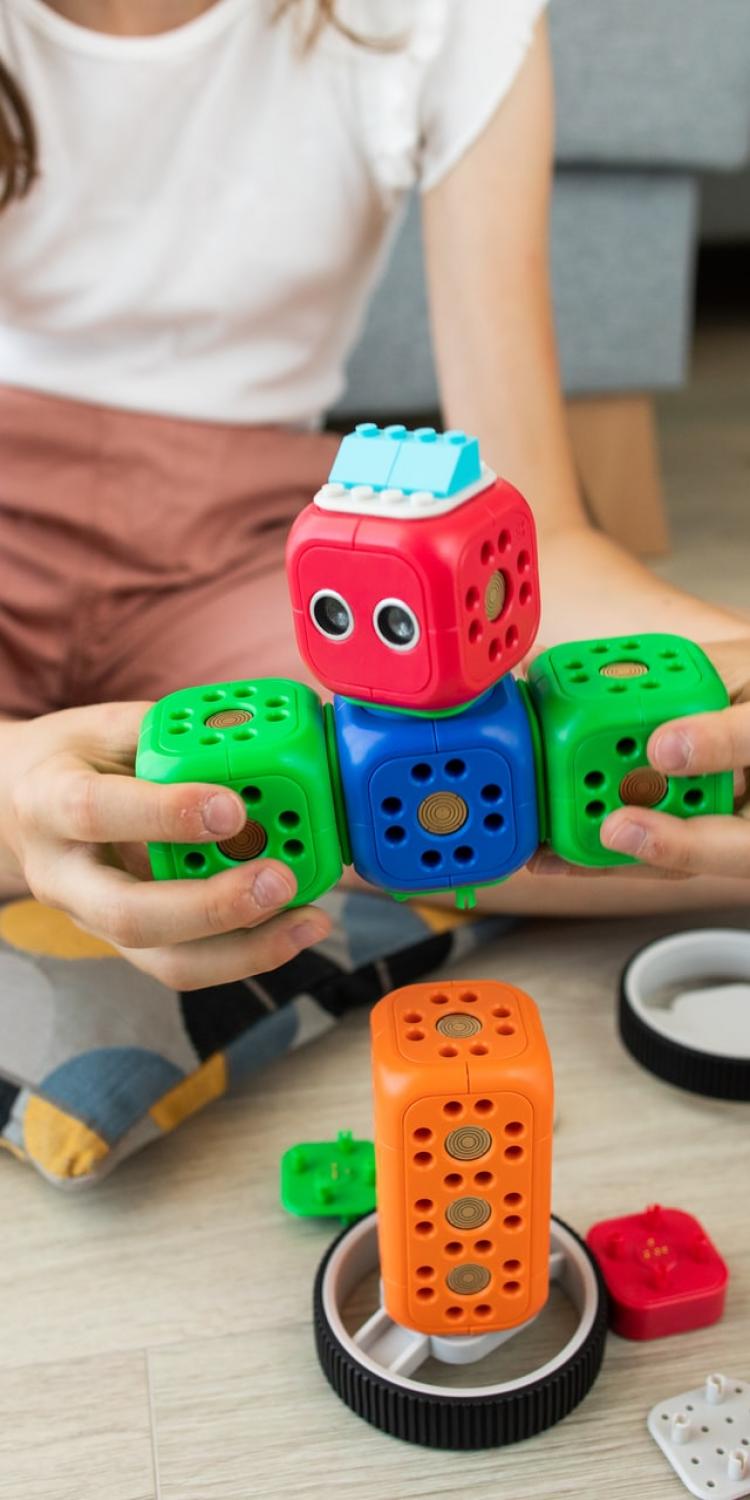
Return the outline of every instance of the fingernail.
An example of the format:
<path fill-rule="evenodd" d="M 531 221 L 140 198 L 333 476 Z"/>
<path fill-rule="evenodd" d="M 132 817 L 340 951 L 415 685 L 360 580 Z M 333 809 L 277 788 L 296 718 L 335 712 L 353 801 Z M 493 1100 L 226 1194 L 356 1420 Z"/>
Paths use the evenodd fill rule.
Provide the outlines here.
<path fill-rule="evenodd" d="M 264 868 L 258 874 L 253 884 L 252 890 L 257 905 L 262 908 L 272 908 L 281 906 L 293 896 L 293 889 L 289 881 L 279 872 L 272 868 Z"/>
<path fill-rule="evenodd" d="M 603 845 L 615 851 L 636 856 L 643 848 L 647 838 L 647 829 L 629 819 L 617 822 L 612 827 L 606 823 L 602 826 L 601 837 Z"/>
<path fill-rule="evenodd" d="M 693 744 L 689 737 L 683 731 L 676 729 L 670 729 L 655 738 L 652 752 L 662 770 L 677 772 L 684 770 L 689 766 L 693 751 Z"/>
<path fill-rule="evenodd" d="M 239 819 L 239 812 L 236 801 L 233 797 L 222 791 L 209 796 L 202 809 L 202 816 L 205 828 L 209 832 L 216 835 L 226 835 L 237 831 Z"/>
<path fill-rule="evenodd" d="M 299 949 L 311 946 L 321 941 L 326 934 L 315 922 L 304 921 L 291 928 L 290 937 Z"/>

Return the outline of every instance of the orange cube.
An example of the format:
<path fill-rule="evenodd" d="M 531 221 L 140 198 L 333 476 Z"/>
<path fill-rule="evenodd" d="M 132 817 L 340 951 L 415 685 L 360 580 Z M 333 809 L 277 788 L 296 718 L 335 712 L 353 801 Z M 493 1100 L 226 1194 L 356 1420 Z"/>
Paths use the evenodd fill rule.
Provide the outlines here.
<path fill-rule="evenodd" d="M 389 993 L 373 1008 L 371 1020 L 380 1263 L 386 1311 L 398 1323 L 429 1335 L 464 1334 L 508 1329 L 528 1320 L 542 1308 L 548 1296 L 553 1088 L 551 1061 L 537 1006 L 525 992 L 501 982 L 453 982 L 411 985 Z"/>

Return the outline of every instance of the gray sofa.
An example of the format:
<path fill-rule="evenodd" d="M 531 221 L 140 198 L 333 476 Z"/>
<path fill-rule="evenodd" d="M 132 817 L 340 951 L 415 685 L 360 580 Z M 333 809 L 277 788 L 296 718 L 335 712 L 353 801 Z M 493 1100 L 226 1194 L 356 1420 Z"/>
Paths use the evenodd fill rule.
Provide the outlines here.
<path fill-rule="evenodd" d="M 750 0 L 551 0 L 550 23 L 555 67 L 558 125 L 552 237 L 554 298 L 565 388 L 569 395 L 644 392 L 677 386 L 684 378 L 691 331 L 692 273 L 699 174 L 737 168 L 750 154 Z M 351 359 L 347 392 L 334 414 L 335 420 L 429 412 L 437 407 L 422 270 L 417 204 L 412 203 L 359 346 Z M 393 368 L 399 369 L 398 412 L 393 411 Z"/>

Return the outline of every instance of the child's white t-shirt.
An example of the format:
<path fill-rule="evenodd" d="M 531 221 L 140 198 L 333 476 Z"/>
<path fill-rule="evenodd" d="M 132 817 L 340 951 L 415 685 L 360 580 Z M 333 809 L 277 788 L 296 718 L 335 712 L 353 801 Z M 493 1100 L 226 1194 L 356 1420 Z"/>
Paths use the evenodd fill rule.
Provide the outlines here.
<path fill-rule="evenodd" d="M 219 0 L 198 18 L 170 32 L 146 37 L 107 36 L 72 24 L 40 0 L 5 0 L 0 11 L 0 55 L 22 87 L 34 114 L 40 142 L 41 176 L 28 196 L 0 216 L 0 382 L 129 409 L 237 423 L 314 423 L 342 391 L 344 366 L 392 240 L 399 202 L 414 183 L 427 190 L 439 181 L 486 126 L 521 65 L 543 0 L 346 0 L 337 11 L 360 35 L 404 38 L 400 47 L 382 52 L 356 45 L 328 26 L 307 53 L 299 45 L 297 5 L 274 23 L 272 0 Z"/>

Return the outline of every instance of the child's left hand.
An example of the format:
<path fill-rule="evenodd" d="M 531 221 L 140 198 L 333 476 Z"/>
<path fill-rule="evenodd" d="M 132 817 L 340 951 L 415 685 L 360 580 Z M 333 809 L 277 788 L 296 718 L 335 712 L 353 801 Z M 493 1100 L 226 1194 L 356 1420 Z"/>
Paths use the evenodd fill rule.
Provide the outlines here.
<path fill-rule="evenodd" d="M 668 775 L 691 775 L 734 770 L 737 817 L 704 816 L 685 820 L 644 808 L 629 807 L 611 814 L 602 824 L 601 837 L 605 847 L 635 856 L 641 863 L 661 871 L 685 875 L 714 875 L 750 878 L 750 800 L 748 796 L 748 769 L 750 765 L 750 640 L 737 640 L 704 647 L 726 684 L 733 705 L 724 710 L 682 718 L 663 725 L 651 735 L 647 748 L 650 765 Z"/>

